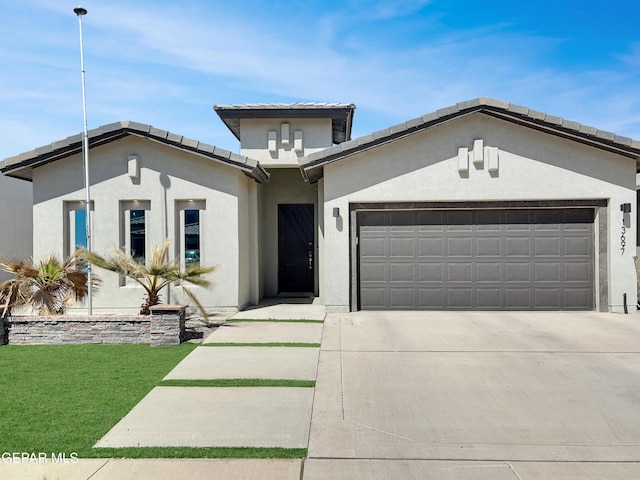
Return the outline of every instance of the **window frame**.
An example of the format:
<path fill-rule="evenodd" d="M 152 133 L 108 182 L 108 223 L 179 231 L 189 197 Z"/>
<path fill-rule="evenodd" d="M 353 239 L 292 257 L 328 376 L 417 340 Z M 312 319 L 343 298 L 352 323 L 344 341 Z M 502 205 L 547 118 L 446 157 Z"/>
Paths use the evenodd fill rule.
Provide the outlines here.
<path fill-rule="evenodd" d="M 119 217 L 119 236 L 119 246 L 126 254 L 131 255 L 131 211 L 141 210 L 145 210 L 144 249 L 144 254 L 145 262 L 150 250 L 150 236 L 148 231 L 149 221 L 149 214 L 151 210 L 151 200 L 121 200 L 119 207 L 120 212 Z"/>
<path fill-rule="evenodd" d="M 176 243 L 175 254 L 179 262 L 181 269 L 185 269 L 187 265 L 186 260 L 186 211 L 198 211 L 199 239 L 199 260 L 202 265 L 205 261 L 204 244 L 205 243 L 203 233 L 204 229 L 206 206 L 206 200 L 202 199 L 198 200 L 176 200 L 176 217 L 175 236 L 180 240 Z"/>
<path fill-rule="evenodd" d="M 77 229 L 77 223 L 76 216 L 78 211 L 86 212 L 86 201 L 79 200 L 77 201 L 72 200 L 70 201 L 64 201 L 64 223 L 63 228 L 64 256 L 68 257 L 80 248 L 86 248 L 86 231 L 85 234 L 85 245 L 78 246 L 76 243 Z M 91 229 L 93 232 L 93 223 L 95 206 L 93 201 L 91 201 L 90 206 L 92 215 L 90 215 Z M 85 229 L 86 227 L 86 213 L 85 215 Z"/>

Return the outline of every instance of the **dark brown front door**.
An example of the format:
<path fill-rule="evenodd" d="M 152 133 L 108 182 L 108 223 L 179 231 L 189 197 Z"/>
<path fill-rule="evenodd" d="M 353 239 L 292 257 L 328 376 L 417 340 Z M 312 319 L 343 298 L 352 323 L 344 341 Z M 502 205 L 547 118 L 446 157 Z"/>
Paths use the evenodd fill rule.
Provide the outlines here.
<path fill-rule="evenodd" d="M 279 204 L 278 209 L 278 237 L 279 293 L 300 293 L 305 292 L 312 293 L 314 289 L 315 252 L 314 245 L 314 204 Z"/>

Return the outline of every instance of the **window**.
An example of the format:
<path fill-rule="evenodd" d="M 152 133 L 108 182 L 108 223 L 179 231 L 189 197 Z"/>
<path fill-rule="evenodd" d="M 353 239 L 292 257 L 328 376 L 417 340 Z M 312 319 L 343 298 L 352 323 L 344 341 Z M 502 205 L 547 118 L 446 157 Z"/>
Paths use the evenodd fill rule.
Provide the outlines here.
<path fill-rule="evenodd" d="M 145 244 L 145 210 L 130 210 L 129 213 L 130 239 L 129 244 L 130 250 L 128 253 L 140 263 L 144 263 L 146 251 Z"/>
<path fill-rule="evenodd" d="M 150 201 L 142 200 L 134 201 L 122 201 L 120 206 L 121 214 L 120 239 L 120 245 L 123 250 L 141 263 L 145 262 L 148 247 L 147 243 L 148 239 L 146 228 L 149 223 L 148 212 L 150 209 Z"/>
<path fill-rule="evenodd" d="M 185 256 L 185 265 L 200 263 L 200 210 L 184 210 L 185 224 L 184 232 Z"/>
<path fill-rule="evenodd" d="M 65 202 L 65 228 L 64 255 L 69 256 L 78 248 L 87 248 L 87 226 L 86 203 L 81 201 L 75 202 Z M 93 201 L 91 206 L 93 211 Z"/>
<path fill-rule="evenodd" d="M 176 210 L 178 214 L 177 221 L 178 219 L 176 237 L 181 240 L 177 246 L 177 256 L 180 260 L 181 265 L 185 267 L 200 263 L 202 259 L 202 213 L 205 209 L 205 200 L 176 201 Z"/>
<path fill-rule="evenodd" d="M 88 247 L 87 230 L 87 219 L 86 210 L 75 210 L 74 228 L 75 232 L 75 249 Z"/>

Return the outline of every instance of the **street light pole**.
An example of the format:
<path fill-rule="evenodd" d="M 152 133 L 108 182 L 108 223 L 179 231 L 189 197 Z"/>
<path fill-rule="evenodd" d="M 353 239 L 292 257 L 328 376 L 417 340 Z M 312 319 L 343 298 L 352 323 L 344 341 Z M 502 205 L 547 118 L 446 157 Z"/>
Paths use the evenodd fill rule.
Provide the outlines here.
<path fill-rule="evenodd" d="M 87 118 L 85 80 L 85 74 L 83 48 L 82 21 L 82 16 L 87 15 L 87 10 L 80 6 L 74 8 L 74 13 L 77 15 L 79 23 L 80 45 L 80 52 L 82 83 L 83 111 L 84 126 L 83 133 L 83 149 L 85 186 L 86 196 L 85 202 L 86 212 L 86 246 L 87 250 L 91 251 L 91 203 L 89 173 L 89 148 L 88 141 Z M 88 284 L 87 303 L 88 315 L 92 315 L 92 271 L 91 262 L 87 263 L 87 278 Z"/>

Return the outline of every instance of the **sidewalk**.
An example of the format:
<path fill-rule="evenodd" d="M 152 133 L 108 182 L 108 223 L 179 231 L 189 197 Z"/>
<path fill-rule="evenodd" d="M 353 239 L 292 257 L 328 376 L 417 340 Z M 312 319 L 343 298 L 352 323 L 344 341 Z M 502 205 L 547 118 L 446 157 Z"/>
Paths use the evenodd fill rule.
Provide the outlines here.
<path fill-rule="evenodd" d="M 228 480 L 299 480 L 303 461 L 299 459 L 134 459 L 80 459 L 77 464 L 0 464 L 0 479 L 5 480 L 209 480 L 213 479 Z"/>

